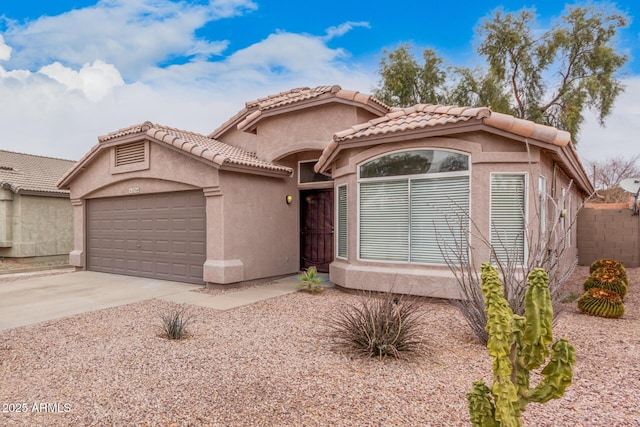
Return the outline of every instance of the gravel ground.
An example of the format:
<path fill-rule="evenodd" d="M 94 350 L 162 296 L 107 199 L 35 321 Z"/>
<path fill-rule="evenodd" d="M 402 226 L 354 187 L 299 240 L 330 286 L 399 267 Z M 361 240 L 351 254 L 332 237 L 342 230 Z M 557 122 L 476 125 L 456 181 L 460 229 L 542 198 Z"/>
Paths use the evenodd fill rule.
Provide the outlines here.
<path fill-rule="evenodd" d="M 175 342 L 160 337 L 159 317 L 174 305 L 156 299 L 0 332 L 0 425 L 51 426 L 86 425 L 145 426 L 467 426 L 468 422 L 466 395 L 475 379 L 491 380 L 491 361 L 484 347 L 475 341 L 459 312 L 442 301 L 425 301 L 425 353 L 405 360 L 363 360 L 333 346 L 327 338 L 325 321 L 344 304 L 355 301 L 359 296 L 331 289 L 320 295 L 295 293 L 224 312 L 190 306 L 190 338 Z M 563 398 L 542 405 L 530 404 L 523 417 L 524 426 L 640 426 L 640 330 L 639 309 L 640 269 L 629 269 L 630 291 L 625 299 L 626 313 L 622 319 L 612 320 L 581 315 L 573 302 L 567 303 L 554 331 L 556 337 L 566 337 L 576 348 L 578 360 L 574 372 L 574 382 Z M 577 268 L 570 284 L 578 292 L 589 271 L 585 266 Z"/>

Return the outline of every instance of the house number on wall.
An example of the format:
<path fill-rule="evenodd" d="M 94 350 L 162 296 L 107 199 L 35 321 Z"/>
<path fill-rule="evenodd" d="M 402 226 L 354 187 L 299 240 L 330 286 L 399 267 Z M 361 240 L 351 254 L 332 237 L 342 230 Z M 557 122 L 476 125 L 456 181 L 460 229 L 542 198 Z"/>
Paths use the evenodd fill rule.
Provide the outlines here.
<path fill-rule="evenodd" d="M 128 189 L 129 193 L 129 194 L 140 193 L 140 188 L 138 187 L 133 187 Z"/>

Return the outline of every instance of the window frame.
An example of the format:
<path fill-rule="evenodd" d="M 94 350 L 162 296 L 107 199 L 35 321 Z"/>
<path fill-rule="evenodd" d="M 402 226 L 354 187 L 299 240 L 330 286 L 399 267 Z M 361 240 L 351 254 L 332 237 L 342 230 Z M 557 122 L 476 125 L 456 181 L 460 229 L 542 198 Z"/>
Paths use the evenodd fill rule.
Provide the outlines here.
<path fill-rule="evenodd" d="M 523 211 L 523 227 L 522 231 L 523 235 L 522 248 L 522 264 L 518 263 L 517 265 L 522 267 L 527 265 L 529 256 L 529 251 L 527 227 L 529 226 L 529 212 L 528 212 L 530 203 L 529 198 L 529 175 L 527 172 L 513 171 L 502 171 L 498 172 L 491 172 L 490 176 L 489 191 L 489 241 L 493 249 L 493 215 L 493 195 L 494 191 L 493 186 L 493 182 L 494 176 L 502 175 L 523 176 L 523 202 L 524 206 Z M 491 262 L 495 264 L 492 251 Z"/>
<path fill-rule="evenodd" d="M 538 210 L 539 220 L 539 237 L 544 237 L 546 233 L 547 229 L 548 215 L 548 203 L 547 184 L 547 180 L 545 176 L 539 174 L 538 179 L 538 190 L 537 188 L 538 199 L 537 200 L 539 204 Z"/>
<path fill-rule="evenodd" d="M 356 229 L 357 234 L 356 245 L 356 258 L 358 261 L 380 263 L 408 265 L 436 266 L 438 267 L 447 266 L 446 262 L 441 263 L 425 262 L 411 261 L 411 180 L 433 179 L 449 177 L 467 177 L 468 191 L 468 201 L 467 214 L 469 221 L 467 225 L 467 242 L 470 242 L 471 232 L 472 198 L 471 178 L 472 174 L 472 164 L 471 153 L 453 149 L 433 147 L 416 147 L 398 150 L 389 151 L 362 161 L 356 165 L 357 178 Z M 407 186 L 408 196 L 408 219 L 409 225 L 407 238 L 408 242 L 407 253 L 408 255 L 406 260 L 390 260 L 366 258 L 361 256 L 362 249 L 361 244 L 362 229 L 361 225 L 362 211 L 361 184 L 373 182 L 388 182 L 390 181 L 405 181 Z M 468 159 L 468 165 L 467 170 L 461 171 L 398 175 L 379 177 L 361 178 L 360 173 L 362 165 L 379 158 L 404 152 L 419 151 L 424 151 L 426 150 L 450 152 L 465 155 Z M 467 251 L 471 250 L 469 245 Z"/>
<path fill-rule="evenodd" d="M 298 160 L 297 179 L 297 183 L 299 187 L 303 187 L 323 185 L 327 185 L 327 183 L 331 183 L 332 188 L 333 179 L 331 176 L 317 173 L 315 174 L 326 176 L 327 178 L 326 180 L 312 181 L 301 182 L 302 174 L 302 164 L 312 163 L 314 166 L 318 161 L 318 159 L 311 159 L 307 160 Z"/>
<path fill-rule="evenodd" d="M 335 243 L 335 257 L 338 259 L 347 260 L 349 252 L 349 214 L 348 191 L 348 184 L 340 184 L 335 187 L 335 225 L 336 234 Z M 340 196 L 340 191 L 344 188 L 345 220 L 344 229 L 343 231 L 341 225 Z M 341 236 L 344 231 L 344 237 L 345 253 L 343 257 L 340 253 Z"/>

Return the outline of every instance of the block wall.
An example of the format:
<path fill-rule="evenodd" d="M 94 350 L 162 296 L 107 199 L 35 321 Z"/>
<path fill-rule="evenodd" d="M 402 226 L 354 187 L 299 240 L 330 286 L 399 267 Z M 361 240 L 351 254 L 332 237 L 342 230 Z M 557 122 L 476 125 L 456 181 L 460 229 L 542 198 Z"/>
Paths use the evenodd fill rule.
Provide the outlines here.
<path fill-rule="evenodd" d="M 579 265 L 589 265 L 597 259 L 605 258 L 620 261 L 627 267 L 640 267 L 640 215 L 633 215 L 633 211 L 625 204 L 602 204 L 598 205 L 588 205 L 579 211 L 577 222 L 577 237 Z"/>

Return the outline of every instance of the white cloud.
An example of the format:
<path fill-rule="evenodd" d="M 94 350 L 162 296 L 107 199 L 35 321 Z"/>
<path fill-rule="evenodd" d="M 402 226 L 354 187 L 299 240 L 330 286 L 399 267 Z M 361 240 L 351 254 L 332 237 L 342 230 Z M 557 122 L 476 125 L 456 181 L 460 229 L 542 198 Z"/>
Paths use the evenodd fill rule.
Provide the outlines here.
<path fill-rule="evenodd" d="M 97 60 L 90 64 L 86 64 L 78 71 L 68 68 L 57 62 L 41 68 L 39 72 L 63 84 L 69 90 L 79 90 L 86 95 L 89 100 L 93 101 L 97 101 L 111 93 L 115 87 L 124 85 L 124 82 L 119 72 L 113 65 L 104 63 L 103 61 Z"/>
<path fill-rule="evenodd" d="M 12 64 L 15 68 L 31 69 L 41 67 L 56 61 L 71 67 L 79 67 L 86 63 L 99 59 L 116 66 L 127 80 L 137 79 L 143 70 L 158 63 L 187 54 L 207 58 L 221 53 L 228 44 L 224 41 L 211 41 L 196 37 L 195 31 L 209 22 L 245 13 L 255 9 L 255 3 L 249 0 L 219 0 L 203 5 L 165 0 L 101 0 L 95 6 L 75 10 L 53 17 L 46 16 L 23 24 L 11 22 L 4 34 L 7 43 L 14 48 Z"/>
<path fill-rule="evenodd" d="M 340 84 L 345 88 L 368 92 L 373 84 L 371 71 L 361 71 L 343 61 L 346 57 L 344 50 L 327 48 L 320 37 L 287 33 L 278 33 L 216 62 L 196 61 L 166 68 L 150 67 L 139 82 L 125 83 L 116 67 L 101 60 L 95 60 L 78 67 L 70 67 L 54 62 L 44 66 L 37 72 L 22 70 L 7 71 L 0 67 L 0 99 L 12 99 L 13 103 L 0 103 L 0 126 L 3 130 L 3 149 L 74 159 L 78 159 L 97 142 L 97 136 L 146 120 L 207 134 L 212 131 L 243 107 L 246 101 L 295 87 L 331 84 Z"/>
<path fill-rule="evenodd" d="M 370 23 L 362 21 L 360 22 L 353 22 L 349 21 L 338 26 L 332 26 L 326 30 L 326 36 L 322 38 L 327 41 L 332 39 L 336 37 L 340 37 L 350 31 L 354 28 L 359 27 L 370 28 Z"/>
<path fill-rule="evenodd" d="M 6 44 L 2 35 L 0 33 L 0 60 L 2 61 L 6 61 L 10 60 L 12 48 Z"/>
<path fill-rule="evenodd" d="M 619 156 L 630 157 L 640 154 L 639 138 L 640 134 L 640 104 L 638 100 L 640 96 L 640 75 L 623 80 L 626 87 L 624 92 L 617 99 L 611 115 L 605 119 L 606 128 L 601 127 L 598 123 L 596 115 L 592 113 L 585 114 L 586 119 L 581 130 L 577 147 L 578 152 L 583 160 L 597 161 Z"/>

